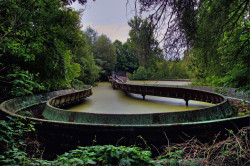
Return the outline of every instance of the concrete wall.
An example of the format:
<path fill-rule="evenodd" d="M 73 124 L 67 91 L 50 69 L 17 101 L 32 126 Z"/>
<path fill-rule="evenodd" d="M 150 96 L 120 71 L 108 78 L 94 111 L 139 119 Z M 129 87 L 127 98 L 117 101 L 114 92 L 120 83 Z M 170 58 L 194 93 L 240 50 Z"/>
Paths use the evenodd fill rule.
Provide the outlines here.
<path fill-rule="evenodd" d="M 165 113 L 143 114 L 101 114 L 91 113 L 77 112 L 69 111 L 53 107 L 47 105 L 42 115 L 47 119 L 58 121 L 62 121 L 78 123 L 96 124 L 100 124 L 127 125 L 151 125 L 164 124 L 181 123 L 194 122 L 221 119 L 229 117 L 232 113 L 232 109 L 230 105 L 227 100 L 226 101 L 217 105 L 210 107 L 202 109 L 189 111 L 179 112 Z"/>

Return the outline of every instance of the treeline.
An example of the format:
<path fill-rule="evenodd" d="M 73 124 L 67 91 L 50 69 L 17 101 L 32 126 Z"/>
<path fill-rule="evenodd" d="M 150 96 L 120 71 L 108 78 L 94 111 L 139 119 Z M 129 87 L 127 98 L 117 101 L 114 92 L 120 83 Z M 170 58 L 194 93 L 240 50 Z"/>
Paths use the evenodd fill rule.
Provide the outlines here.
<path fill-rule="evenodd" d="M 89 79 L 80 76 L 82 76 L 93 68 L 97 69 L 94 62 L 93 54 L 91 54 L 88 45 L 87 40 L 84 34 L 81 30 L 80 19 L 80 12 L 75 11 L 70 8 L 66 7 L 66 4 L 59 0 L 51 1 L 38 1 L 34 0 L 20 1 L 11 1 L 5 0 L 0 2 L 1 21 L 0 28 L 1 38 L 0 71 L 0 80 L 15 88 L 13 93 L 19 95 L 23 95 L 34 91 L 38 91 L 42 89 L 48 91 L 67 87 L 70 83 L 75 82 L 78 77 L 80 78 L 78 81 L 90 83 L 95 81 L 97 74 L 93 72 L 89 74 Z M 88 60 L 88 64 L 84 62 Z"/>
<path fill-rule="evenodd" d="M 81 15 L 81 11 L 76 11 L 69 7 L 67 1 L 60 0 L 50 1 L 31 0 L 23 1 L 13 1 L 5 0 L 0 2 L 0 20 L 1 18 L 0 31 L 1 35 L 0 42 L 0 72 L 1 92 L 4 87 L 12 87 L 11 94 L 18 96 L 44 91 L 49 91 L 73 87 L 76 85 L 93 84 L 97 81 L 106 81 L 114 70 L 121 70 L 129 72 L 132 79 L 153 79 L 176 78 L 187 78 L 182 61 L 166 61 L 163 57 L 159 44 L 152 33 L 154 28 L 147 19 L 144 20 L 139 17 L 130 20 L 128 23 L 131 28 L 127 42 L 123 44 L 118 41 L 112 42 L 107 36 L 98 34 L 95 30 L 89 27 L 84 32 L 80 23 Z"/>
<path fill-rule="evenodd" d="M 248 1 L 204 1 L 185 3 L 180 2 L 173 6 L 168 6 L 176 9 L 174 15 L 179 20 L 169 27 L 180 31 L 181 39 L 172 41 L 184 41 L 187 45 L 184 57 L 166 60 L 166 56 L 171 56 L 165 52 L 171 46 L 175 49 L 174 44 L 166 45 L 161 48 L 155 36 L 157 25 L 151 18 L 143 19 L 137 15 L 127 23 L 131 28 L 128 39 L 124 44 L 117 40 L 113 44 L 107 36 L 98 34 L 94 29 L 88 28 L 83 32 L 80 24 L 81 12 L 75 11 L 68 6 L 67 1 L 62 0 L 48 1 L 33 0 L 21 1 L 2 0 L 0 4 L 0 35 L 0 90 L 4 87 L 12 87 L 11 93 L 18 96 L 40 91 L 48 91 L 72 87 L 77 84 L 93 84 L 97 81 L 106 81 L 113 71 L 121 70 L 126 71 L 131 79 L 155 79 L 188 78 L 196 79 L 198 85 L 226 86 L 248 90 L 250 77 L 249 64 L 249 28 Z M 171 5 L 167 3 L 160 6 Z"/>
<path fill-rule="evenodd" d="M 77 84 L 89 84 L 93 85 L 99 79 L 104 80 L 104 78 L 111 74 L 114 68 L 116 60 L 115 48 L 109 38 L 103 35 L 99 36 L 93 29 L 87 29 L 84 33 L 81 29 L 80 17 L 81 19 L 81 12 L 71 9 L 66 2 L 62 0 L 46 1 L 35 0 L 19 1 L 14 1 L 4 0 L 0 2 L 0 32 L 1 36 L 0 41 L 0 91 L 7 87 L 12 87 L 11 92 L 14 95 L 19 96 L 40 91 L 49 91 L 72 87 Z M 95 34 L 94 39 L 90 36 Z"/>
<path fill-rule="evenodd" d="M 120 70 L 127 71 L 128 75 L 130 79 L 141 80 L 160 79 L 164 79 L 189 78 L 187 71 L 187 65 L 184 61 L 180 59 L 166 60 L 163 54 L 163 50 L 159 46 L 159 44 L 154 34 L 154 26 L 147 19 L 143 19 L 140 17 L 136 16 L 128 22 L 131 29 L 129 33 L 129 39 L 123 44 L 117 40 L 113 43 L 116 48 L 117 60 L 116 66 L 116 70 Z"/>
<path fill-rule="evenodd" d="M 145 0 L 140 0 L 139 12 L 150 12 L 155 11 L 149 17 L 150 21 L 156 29 L 156 31 L 164 35 L 163 44 L 164 51 L 169 55 L 174 55 L 177 57 L 184 53 L 184 58 L 187 63 L 188 70 L 191 78 L 195 79 L 197 85 L 223 86 L 226 87 L 239 88 L 243 90 L 249 90 L 250 86 L 250 75 L 249 62 L 250 42 L 249 0 L 208 0 L 196 1 L 192 0 L 178 1 L 161 1 L 153 0 L 149 3 Z"/>
<path fill-rule="evenodd" d="M 198 8 L 191 13 L 194 17 L 194 29 L 191 29 L 186 23 L 182 28 L 186 30 L 187 37 L 192 48 L 185 53 L 188 58 L 188 67 L 192 74 L 192 77 L 196 78 L 198 82 L 202 83 L 203 85 L 220 86 L 239 88 L 243 90 L 249 90 L 250 86 L 250 70 L 249 66 L 250 48 L 250 36 L 249 29 L 250 31 L 249 12 L 249 1 L 243 0 L 236 0 L 228 1 L 224 0 L 220 1 L 211 1 L 205 0 L 194 5 Z"/>
<path fill-rule="evenodd" d="M 103 35 L 99 36 L 97 32 L 93 29 L 89 27 L 88 27 L 85 32 L 86 37 L 87 35 L 88 42 L 90 46 L 91 51 L 93 52 L 96 65 L 99 67 L 99 80 L 102 81 L 106 81 L 108 80 L 108 76 L 111 76 L 114 70 L 117 59 L 115 48 L 113 45 L 111 40 L 105 35 Z"/>

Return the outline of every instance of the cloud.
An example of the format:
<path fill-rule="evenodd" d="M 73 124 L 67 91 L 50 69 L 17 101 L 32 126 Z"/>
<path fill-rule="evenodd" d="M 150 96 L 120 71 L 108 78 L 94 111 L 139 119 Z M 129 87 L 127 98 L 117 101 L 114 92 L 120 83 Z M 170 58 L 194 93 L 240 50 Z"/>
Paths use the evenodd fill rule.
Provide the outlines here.
<path fill-rule="evenodd" d="M 108 36 L 112 41 L 113 43 L 116 40 L 118 40 L 124 43 L 125 41 L 126 43 L 128 36 L 129 38 L 128 32 L 129 34 L 130 27 L 126 24 L 120 24 L 102 25 L 93 25 L 95 24 L 91 22 L 89 23 L 84 23 L 82 29 L 84 30 L 89 26 L 94 29 L 100 34 L 98 35 L 104 34 Z"/>

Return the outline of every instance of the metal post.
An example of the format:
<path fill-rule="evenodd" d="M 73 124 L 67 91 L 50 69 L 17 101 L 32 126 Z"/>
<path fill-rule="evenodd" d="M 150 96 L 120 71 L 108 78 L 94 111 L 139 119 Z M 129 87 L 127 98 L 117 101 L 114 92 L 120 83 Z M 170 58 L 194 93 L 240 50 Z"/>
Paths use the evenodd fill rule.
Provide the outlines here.
<path fill-rule="evenodd" d="M 188 99 L 184 99 L 186 102 L 186 106 L 188 106 L 188 102 L 189 100 Z"/>
<path fill-rule="evenodd" d="M 143 94 L 142 93 L 143 99 L 144 100 L 145 100 L 145 96 L 147 95 Z"/>

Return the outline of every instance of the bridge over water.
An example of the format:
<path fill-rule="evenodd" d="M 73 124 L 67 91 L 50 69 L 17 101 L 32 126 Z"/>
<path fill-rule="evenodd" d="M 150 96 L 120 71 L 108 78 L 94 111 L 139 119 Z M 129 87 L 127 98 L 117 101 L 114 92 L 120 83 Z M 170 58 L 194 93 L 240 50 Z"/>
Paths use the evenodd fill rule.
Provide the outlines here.
<path fill-rule="evenodd" d="M 163 97 L 178 98 L 184 99 L 186 102 L 187 107 L 188 105 L 188 101 L 190 100 L 194 100 L 207 102 L 211 103 L 216 104 L 220 103 L 224 101 L 224 97 L 218 94 L 202 91 L 185 88 L 177 87 L 173 86 L 155 85 L 130 84 L 126 83 L 127 78 L 125 77 L 110 77 L 109 80 L 112 84 L 113 89 L 117 89 L 121 90 L 126 93 L 130 93 L 141 94 L 144 101 L 146 95 L 159 96 Z"/>

